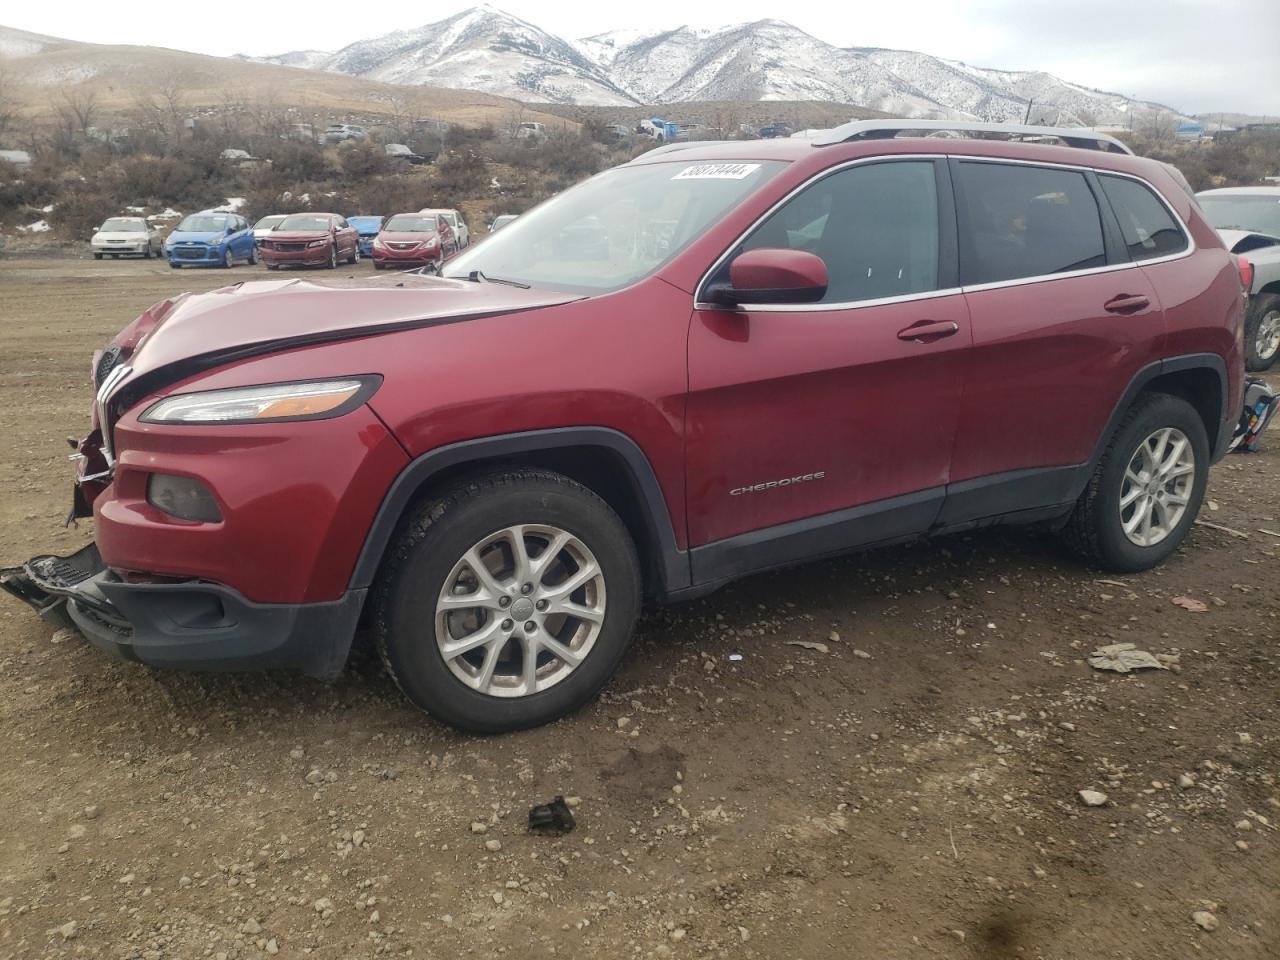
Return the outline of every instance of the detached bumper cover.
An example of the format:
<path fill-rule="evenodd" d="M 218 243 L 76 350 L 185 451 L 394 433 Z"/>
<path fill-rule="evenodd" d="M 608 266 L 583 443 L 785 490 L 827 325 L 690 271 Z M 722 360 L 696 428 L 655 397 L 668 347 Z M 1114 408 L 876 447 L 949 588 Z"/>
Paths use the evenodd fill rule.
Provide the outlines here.
<path fill-rule="evenodd" d="M 337 601 L 302 604 L 268 604 L 251 602 L 229 587 L 202 581 L 171 583 L 126 583 L 104 566 L 94 544 L 72 555 L 36 557 L 20 567 L 0 570 L 0 587 L 33 607 L 49 623 L 77 628 L 93 645 L 110 654 L 153 666 L 200 670 L 293 669 L 314 677 L 336 677 L 345 663 L 365 597 L 365 589 L 350 590 Z"/>

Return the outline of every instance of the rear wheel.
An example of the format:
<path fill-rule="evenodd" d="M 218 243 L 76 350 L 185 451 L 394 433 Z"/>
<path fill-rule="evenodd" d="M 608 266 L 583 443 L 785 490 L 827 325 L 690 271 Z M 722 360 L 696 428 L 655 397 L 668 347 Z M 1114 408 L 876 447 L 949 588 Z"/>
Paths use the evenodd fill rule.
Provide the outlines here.
<path fill-rule="evenodd" d="M 1183 400 L 1163 393 L 1142 394 L 1122 421 L 1063 531 L 1070 544 L 1087 558 L 1110 570 L 1133 572 L 1151 568 L 1168 557 L 1187 536 L 1203 500 L 1209 468 L 1210 450 L 1206 428 L 1197 410 Z"/>
<path fill-rule="evenodd" d="M 639 562 L 626 528 L 613 510 L 590 490 L 558 474 L 533 470 L 515 470 L 467 480 L 421 506 L 408 520 L 392 548 L 375 593 L 375 633 L 386 667 L 411 701 L 444 722 L 475 732 L 494 733 L 536 726 L 566 715 L 594 697 L 612 674 L 629 642 L 640 605 Z"/>
<path fill-rule="evenodd" d="M 1245 323 L 1245 344 L 1246 364 L 1247 370 L 1260 372 L 1269 369 L 1280 355 L 1280 294 L 1260 294 L 1251 298 Z"/>

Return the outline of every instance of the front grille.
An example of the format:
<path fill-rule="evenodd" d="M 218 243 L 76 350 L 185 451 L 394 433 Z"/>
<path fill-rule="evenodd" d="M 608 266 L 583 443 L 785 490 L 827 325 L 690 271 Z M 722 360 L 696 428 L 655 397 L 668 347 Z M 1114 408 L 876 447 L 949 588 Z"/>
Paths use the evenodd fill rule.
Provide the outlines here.
<path fill-rule="evenodd" d="M 203 259 L 206 257 L 206 248 L 202 247 L 178 247 L 174 249 L 174 256 L 179 259 L 188 259 L 192 260 Z"/>
<path fill-rule="evenodd" d="M 278 241 L 274 243 L 274 249 L 280 251 L 294 252 L 306 249 L 307 245 L 304 243 L 296 243 L 280 242 Z"/>
<path fill-rule="evenodd" d="M 107 375 L 121 360 L 122 347 L 113 344 L 106 348 L 100 356 L 94 372 L 94 381 L 95 387 L 99 387 Z"/>
<path fill-rule="evenodd" d="M 418 244 L 414 242 L 388 242 L 388 247 L 393 250 L 404 251 L 415 248 Z"/>

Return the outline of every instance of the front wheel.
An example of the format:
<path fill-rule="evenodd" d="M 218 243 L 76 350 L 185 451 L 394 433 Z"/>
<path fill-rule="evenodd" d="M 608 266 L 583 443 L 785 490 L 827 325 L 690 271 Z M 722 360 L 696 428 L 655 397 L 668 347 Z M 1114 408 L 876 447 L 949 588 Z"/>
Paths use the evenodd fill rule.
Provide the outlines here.
<path fill-rule="evenodd" d="M 338 265 L 338 260 L 336 244 L 335 244 L 330 247 L 329 259 L 326 265 L 328 269 L 336 269 Z"/>
<path fill-rule="evenodd" d="M 356 265 L 360 262 L 361 254 L 358 245 L 353 250 L 353 252 L 348 262 L 350 265 Z"/>
<path fill-rule="evenodd" d="M 1112 571 L 1133 572 L 1149 569 L 1166 559 L 1186 539 L 1205 494 L 1211 453 L 1206 428 L 1198 412 L 1184 400 L 1164 393 L 1142 394 L 1127 413 L 1095 469 L 1063 532 L 1069 542 L 1081 555 Z"/>
<path fill-rule="evenodd" d="M 103 259 L 103 254 L 101 253 L 94 253 L 93 256 L 95 260 L 99 260 L 99 261 Z"/>
<path fill-rule="evenodd" d="M 540 470 L 513 470 L 462 481 L 415 510 L 392 547 L 375 591 L 375 636 L 387 669 L 410 700 L 442 721 L 477 733 L 498 733 L 545 724 L 576 709 L 595 696 L 615 670 L 629 642 L 641 601 L 639 562 L 626 527 L 612 509 L 589 489 L 561 475 Z"/>
<path fill-rule="evenodd" d="M 231 269 L 234 265 L 234 260 L 233 253 L 229 245 L 225 248 L 221 266 L 226 269 Z"/>
<path fill-rule="evenodd" d="M 256 245 L 251 246 L 247 262 L 250 266 L 255 265 L 259 262 L 259 257 Z"/>
<path fill-rule="evenodd" d="M 1249 371 L 1260 372 L 1271 368 L 1280 354 L 1280 294 L 1258 294 L 1250 299 L 1245 326 L 1245 351 L 1246 367 Z"/>

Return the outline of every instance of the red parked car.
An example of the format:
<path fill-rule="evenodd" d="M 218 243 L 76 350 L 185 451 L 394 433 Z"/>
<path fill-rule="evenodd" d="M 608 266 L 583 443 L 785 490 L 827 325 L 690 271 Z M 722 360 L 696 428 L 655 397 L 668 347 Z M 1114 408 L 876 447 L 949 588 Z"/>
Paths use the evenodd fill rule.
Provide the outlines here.
<path fill-rule="evenodd" d="M 98 647 L 152 665 L 208 668 L 288 666 L 321 676 L 341 670 L 363 614 L 391 673 L 411 700 L 443 720 L 480 732 L 539 725 L 579 706 L 599 691 L 622 657 L 645 595 L 671 600 L 701 595 L 738 576 L 865 546 L 995 523 L 1047 523 L 1103 568 L 1138 572 L 1162 561 L 1184 541 L 1203 499 L 1209 467 L 1225 450 L 1242 404 L 1242 272 L 1170 169 L 1091 132 L 998 127 L 1010 136 L 1058 137 L 1064 145 L 981 139 L 904 137 L 929 122 L 862 121 L 810 140 L 683 144 L 659 148 L 557 196 L 445 265 L 443 278 L 403 276 L 358 287 L 256 283 L 163 301 L 146 311 L 97 356 L 92 430 L 80 444 L 74 515 L 95 517 L 95 544 L 70 557 L 41 557 L 3 573 L 0 582 L 51 620 L 71 622 Z"/>
<path fill-rule="evenodd" d="M 389 267 L 425 267 L 438 272 L 445 260 L 457 253 L 457 241 L 451 225 L 443 216 L 430 212 L 398 214 L 385 220 L 372 245 L 372 252 L 375 268 L 380 270 Z"/>
<path fill-rule="evenodd" d="M 355 264 L 360 260 L 358 231 L 349 225 L 343 216 L 329 213 L 290 214 L 258 241 L 258 252 L 269 270 L 277 270 L 281 266 L 316 266 L 336 268 L 340 262 Z"/>

